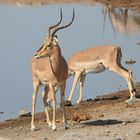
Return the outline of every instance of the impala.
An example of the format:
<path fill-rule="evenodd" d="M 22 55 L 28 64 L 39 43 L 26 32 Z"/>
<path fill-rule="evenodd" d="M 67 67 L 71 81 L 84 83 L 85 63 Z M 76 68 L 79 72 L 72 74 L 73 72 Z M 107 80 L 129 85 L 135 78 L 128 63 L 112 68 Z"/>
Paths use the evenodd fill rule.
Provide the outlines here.
<path fill-rule="evenodd" d="M 74 76 L 74 79 L 71 91 L 68 99 L 66 103 L 67 104 L 71 104 L 71 100 L 78 80 L 80 79 L 80 94 L 79 98 L 77 102 L 78 104 L 82 101 L 83 91 L 84 81 L 87 73 L 99 73 L 104 71 L 107 69 L 112 71 L 125 78 L 128 84 L 128 86 L 130 93 L 130 99 L 125 102 L 130 103 L 130 101 L 135 101 L 132 99 L 135 99 L 136 90 L 134 86 L 134 83 L 132 77 L 132 72 L 128 70 L 121 65 L 121 56 L 122 58 L 121 48 L 117 46 L 109 45 L 111 46 L 99 46 L 87 49 L 83 51 L 78 52 L 72 55 L 68 61 L 69 76 L 70 75 Z"/>
<path fill-rule="evenodd" d="M 57 26 L 61 23 L 62 19 L 62 9 L 60 12 L 60 21 L 55 25 L 50 27 L 48 32 L 48 36 L 45 41 L 41 48 L 37 51 L 35 55 L 32 59 L 32 70 L 33 84 L 34 92 L 33 90 L 32 103 L 32 110 L 31 129 L 33 131 L 37 130 L 34 123 L 35 115 L 35 108 L 36 104 L 37 96 L 38 89 L 40 85 L 45 85 L 43 97 L 43 101 L 44 103 L 46 116 L 49 127 L 52 127 L 52 130 L 56 130 L 55 117 L 56 119 L 56 98 L 55 94 L 57 86 L 58 87 L 60 87 L 61 97 L 61 104 L 63 115 L 63 119 L 65 126 L 65 130 L 67 127 L 67 123 L 65 115 L 64 102 L 64 98 L 66 81 L 68 74 L 68 67 L 66 62 L 64 58 L 61 53 L 61 49 L 60 49 L 56 35 L 55 36 L 56 32 L 69 26 L 72 24 L 75 16 L 74 12 L 74 8 L 73 11 L 73 15 L 72 20 L 66 25 L 58 27 L 60 26 Z M 51 125 L 51 123 L 48 110 L 48 101 L 47 103 L 48 96 L 51 97 L 53 109 L 53 121 Z M 53 32 L 52 30 L 53 28 Z"/>

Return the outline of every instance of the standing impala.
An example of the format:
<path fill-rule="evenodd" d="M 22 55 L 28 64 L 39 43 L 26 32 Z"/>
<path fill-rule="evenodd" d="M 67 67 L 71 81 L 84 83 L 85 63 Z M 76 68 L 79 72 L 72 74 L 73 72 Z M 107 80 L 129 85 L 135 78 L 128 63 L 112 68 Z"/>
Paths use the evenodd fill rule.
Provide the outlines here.
<path fill-rule="evenodd" d="M 121 48 L 116 46 L 111 46 L 111 45 L 109 46 L 100 46 L 92 48 L 87 49 L 83 51 L 78 52 L 72 55 L 68 61 L 69 75 L 73 75 L 74 77 L 74 79 L 71 91 L 68 99 L 66 104 L 71 104 L 71 100 L 78 80 L 80 79 L 80 94 L 79 98 L 77 102 L 79 104 L 81 100 L 82 102 L 83 91 L 83 87 L 85 78 L 87 73 L 99 73 L 104 71 L 107 69 L 108 69 L 120 75 L 126 79 L 130 93 L 130 99 L 125 102 L 131 103 L 129 102 L 134 100 L 132 99 L 135 99 L 136 89 L 135 89 L 132 77 L 132 72 L 123 67 L 120 62 L 121 62 L 121 58 L 122 56 L 121 52 Z"/>
<path fill-rule="evenodd" d="M 61 23 L 62 19 L 62 9 L 60 12 L 61 17 L 59 22 L 55 25 L 50 27 L 49 30 L 48 36 L 45 41 L 41 48 L 38 50 L 32 60 L 32 70 L 33 82 L 33 86 L 34 90 L 32 100 L 32 110 L 31 129 L 33 131 L 37 129 L 35 126 L 34 121 L 35 110 L 37 95 L 38 89 L 41 84 L 45 85 L 43 97 L 43 101 L 44 103 L 48 126 L 53 128 L 52 129 L 52 130 L 56 130 L 55 118 L 56 114 L 55 109 L 56 111 L 56 98 L 55 94 L 57 86 L 61 87 L 60 88 L 61 94 L 61 100 L 63 115 L 63 120 L 65 124 L 65 128 L 67 128 L 67 123 L 65 115 L 64 104 L 64 97 L 66 81 L 68 74 L 68 67 L 66 62 L 64 58 L 61 53 L 61 50 L 58 44 L 58 41 L 55 35 L 57 33 L 56 32 L 69 26 L 73 23 L 74 17 L 74 9 L 73 11 L 73 15 L 72 19 L 67 25 L 59 27 L 57 26 Z M 48 109 L 48 106 L 47 99 L 49 95 L 49 98 L 51 94 L 52 103 L 53 107 L 53 121 L 51 125 Z M 51 31 L 53 29 L 55 30 L 53 30 L 51 34 Z"/>

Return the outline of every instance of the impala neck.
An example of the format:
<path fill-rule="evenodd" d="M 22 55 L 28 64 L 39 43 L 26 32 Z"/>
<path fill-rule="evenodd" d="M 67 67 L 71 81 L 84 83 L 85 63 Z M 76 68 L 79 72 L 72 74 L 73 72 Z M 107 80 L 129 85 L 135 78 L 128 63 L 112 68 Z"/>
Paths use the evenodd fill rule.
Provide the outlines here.
<path fill-rule="evenodd" d="M 49 56 L 50 60 L 51 67 L 55 77 L 57 78 L 57 76 L 61 66 L 61 62 L 62 58 L 61 60 L 62 55 L 61 57 L 61 51 L 59 46 L 56 46 L 54 50 L 54 52 L 50 57 Z"/>

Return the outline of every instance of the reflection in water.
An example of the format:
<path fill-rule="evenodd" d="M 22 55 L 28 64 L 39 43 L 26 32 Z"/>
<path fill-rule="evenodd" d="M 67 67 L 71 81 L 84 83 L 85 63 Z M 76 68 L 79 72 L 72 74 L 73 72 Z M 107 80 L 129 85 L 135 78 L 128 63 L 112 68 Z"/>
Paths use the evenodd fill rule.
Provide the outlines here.
<path fill-rule="evenodd" d="M 114 31 L 116 30 L 121 33 L 127 33 L 136 32 L 140 32 L 140 14 L 133 13 L 129 11 L 128 10 L 128 9 L 117 7 L 110 5 L 105 5 L 104 14 L 105 18 L 106 17 L 106 13 L 109 17 L 110 21 L 112 25 L 112 27 Z"/>
<path fill-rule="evenodd" d="M 136 61 L 131 59 L 130 60 L 126 60 L 125 63 L 128 64 L 132 64 L 136 63 Z"/>
<path fill-rule="evenodd" d="M 78 0 L 69 0 L 71 1 L 67 0 L 69 1 L 59 0 L 60 1 L 52 0 L 16 0 L 18 1 L 14 0 L 2 0 L 4 1 L 0 1 L 0 4 L 5 4 L 16 5 L 17 7 L 32 6 L 40 6 L 52 4 L 58 4 L 56 3 L 60 4 L 61 2 L 61 4 L 72 3 L 85 4 L 83 5 L 87 4 L 91 5 L 95 5 L 96 2 L 93 0 L 80 1 Z"/>
<path fill-rule="evenodd" d="M 62 7 L 64 12 L 64 17 L 63 21 L 67 21 L 71 15 L 72 8 L 76 9 L 75 10 L 75 20 L 70 28 L 62 32 L 58 33 L 59 38 L 58 38 L 61 48 L 62 53 L 66 60 L 75 52 L 80 50 L 84 50 L 90 47 L 93 47 L 97 45 L 106 45 L 108 44 L 121 46 L 122 52 L 122 65 L 133 72 L 135 81 L 140 81 L 140 54 L 139 56 L 140 48 L 136 44 L 140 39 L 140 34 L 139 29 L 135 29 L 139 26 L 139 14 L 130 12 L 131 11 L 120 10 L 116 8 L 114 10 L 109 7 L 104 7 L 100 5 L 93 6 L 71 5 L 54 5 L 35 7 L 26 7 L 18 8 L 10 5 L 6 6 L 0 5 L 0 16 L 1 20 L 0 27 L 0 69 L 0 112 L 5 112 L 2 114 L 0 114 L 0 120 L 7 118 L 13 117 L 17 116 L 20 110 L 26 108 L 30 110 L 31 108 L 31 100 L 33 88 L 32 86 L 31 65 L 31 59 L 35 52 L 42 45 L 43 39 L 49 26 L 58 21 L 60 7 Z M 88 74 L 86 78 L 84 89 L 84 99 L 90 98 L 94 98 L 95 96 L 110 92 L 115 92 L 119 88 L 123 89 L 127 88 L 126 83 L 122 77 L 119 77 L 113 73 L 107 71 L 100 74 Z M 43 111 L 43 105 L 40 93 L 38 94 L 37 111 Z M 66 94 L 66 98 L 68 98 L 73 79 L 69 78 L 67 81 Z M 73 104 L 78 99 L 79 87 L 77 87 L 74 93 Z M 132 65 L 128 65 L 124 62 L 131 59 L 137 61 Z M 103 25 L 103 19 L 105 19 L 106 24 L 105 28 L 104 36 L 102 27 Z M 111 25 L 113 25 L 115 33 L 115 37 Z M 130 25 L 133 26 L 133 35 L 132 32 L 132 28 L 129 28 Z M 57 94 L 59 104 L 59 91 Z M 120 34 L 120 29 L 124 34 Z M 104 8 L 104 11 L 104 17 L 102 12 Z M 129 33 L 127 32 L 131 31 L 128 35 L 124 33 Z M 111 15 L 107 15 L 108 12 Z"/>

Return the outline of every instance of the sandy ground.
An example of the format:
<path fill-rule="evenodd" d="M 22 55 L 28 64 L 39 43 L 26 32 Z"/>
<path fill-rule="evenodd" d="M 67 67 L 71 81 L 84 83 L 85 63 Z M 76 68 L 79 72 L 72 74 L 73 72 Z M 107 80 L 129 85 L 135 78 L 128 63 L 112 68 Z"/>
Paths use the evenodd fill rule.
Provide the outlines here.
<path fill-rule="evenodd" d="M 53 131 L 48 128 L 45 117 L 45 113 L 36 113 L 36 125 L 40 128 L 38 131 L 32 132 L 30 129 L 30 121 L 31 117 L 20 117 L 2 122 L 0 124 L 0 140 L 140 140 L 140 101 L 138 101 L 133 104 L 128 106 L 124 101 L 129 97 L 129 90 L 125 90 L 121 91 L 107 95 L 100 96 L 92 100 L 90 99 L 81 103 L 80 105 L 76 105 L 68 107 L 66 107 L 66 112 L 69 125 L 69 129 L 65 131 L 62 121 L 62 116 L 60 108 L 57 109 L 57 131 Z M 83 112 L 90 115 L 91 119 L 87 121 L 76 122 L 72 120 L 73 114 L 76 112 Z M 140 93 L 140 85 L 137 85 L 137 92 Z M 140 94 L 138 94 L 137 97 L 140 97 Z M 52 111 L 49 112 L 52 113 Z"/>

